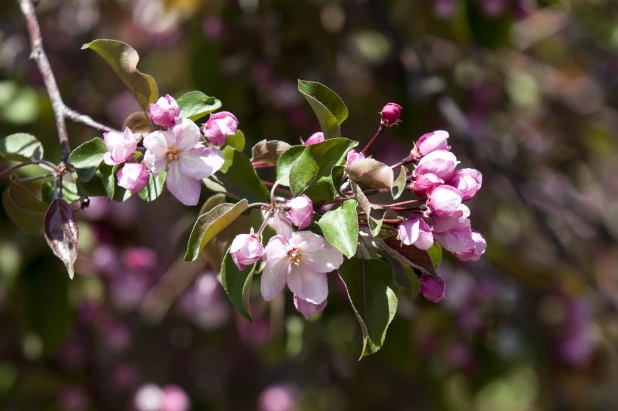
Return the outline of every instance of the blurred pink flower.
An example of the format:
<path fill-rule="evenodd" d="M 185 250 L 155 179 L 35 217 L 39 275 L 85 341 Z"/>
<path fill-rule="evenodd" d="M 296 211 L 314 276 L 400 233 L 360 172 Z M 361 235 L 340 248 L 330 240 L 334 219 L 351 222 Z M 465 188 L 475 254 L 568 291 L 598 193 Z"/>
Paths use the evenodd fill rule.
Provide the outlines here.
<path fill-rule="evenodd" d="M 298 388 L 290 384 L 276 384 L 278 385 L 273 385 L 265 389 L 261 394 L 258 401 L 258 411 L 293 411 L 297 408 L 298 396 L 299 398 Z"/>
<path fill-rule="evenodd" d="M 446 297 L 446 287 L 442 279 L 436 280 L 430 275 L 424 274 L 419 278 L 420 286 L 420 293 L 428 300 L 434 303 L 440 302 L 442 300 Z"/>

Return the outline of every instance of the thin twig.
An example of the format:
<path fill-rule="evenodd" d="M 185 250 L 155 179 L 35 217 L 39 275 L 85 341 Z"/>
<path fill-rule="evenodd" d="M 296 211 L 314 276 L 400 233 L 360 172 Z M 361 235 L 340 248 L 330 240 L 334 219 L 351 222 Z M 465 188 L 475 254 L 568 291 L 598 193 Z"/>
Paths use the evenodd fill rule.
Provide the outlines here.
<path fill-rule="evenodd" d="M 97 122 L 93 119 L 87 115 L 78 112 L 66 106 L 65 105 L 64 110 L 65 119 L 66 118 L 75 123 L 81 124 L 102 132 L 119 132 L 119 131 Z"/>
<path fill-rule="evenodd" d="M 34 160 L 32 161 L 24 162 L 11 167 L 0 172 L 0 177 L 4 175 L 9 174 L 14 171 L 22 167 L 30 165 L 37 165 L 50 171 L 55 172 L 57 171 L 57 167 L 53 164 L 47 161 L 43 160 Z"/>
<path fill-rule="evenodd" d="M 362 154 L 364 154 L 371 146 L 379 136 L 383 133 L 386 128 L 384 126 L 380 125 L 376 133 L 373 137 L 361 151 Z"/>

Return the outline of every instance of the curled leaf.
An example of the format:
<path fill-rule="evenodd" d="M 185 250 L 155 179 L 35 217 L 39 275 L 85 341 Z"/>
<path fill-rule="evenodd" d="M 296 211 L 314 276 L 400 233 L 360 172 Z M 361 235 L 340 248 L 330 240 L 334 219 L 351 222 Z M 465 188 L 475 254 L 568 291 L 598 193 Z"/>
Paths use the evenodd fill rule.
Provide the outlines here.
<path fill-rule="evenodd" d="M 326 139 L 341 137 L 340 126 L 348 116 L 348 110 L 341 98 L 333 91 L 327 87 L 317 82 L 298 80 L 298 89 L 309 103 L 316 115 Z"/>
<path fill-rule="evenodd" d="M 394 177 L 393 170 L 387 165 L 372 158 L 365 158 L 367 159 L 358 160 L 346 167 L 346 170 L 351 180 L 352 180 L 358 183 L 363 183 L 371 187 L 378 188 L 385 188 L 390 190 L 393 185 Z"/>
<path fill-rule="evenodd" d="M 439 279 L 438 275 L 435 269 L 431 256 L 427 251 L 418 249 L 412 245 L 406 245 L 404 244 L 394 236 L 382 240 L 376 239 L 375 240 L 381 249 L 392 257 L 401 262 L 424 273 L 431 275 L 436 279 Z"/>
<path fill-rule="evenodd" d="M 78 250 L 79 230 L 71 207 L 64 199 L 57 199 L 52 202 L 45 215 L 44 222 L 44 231 L 45 239 L 55 255 L 64 263 L 71 279 L 74 277 L 74 264 L 77 258 Z"/>
<path fill-rule="evenodd" d="M 252 155 L 251 162 L 263 161 L 267 164 L 276 165 L 279 158 L 285 151 L 291 147 L 291 145 L 287 143 L 282 141 L 272 140 L 262 140 L 255 145 L 252 149 Z"/>

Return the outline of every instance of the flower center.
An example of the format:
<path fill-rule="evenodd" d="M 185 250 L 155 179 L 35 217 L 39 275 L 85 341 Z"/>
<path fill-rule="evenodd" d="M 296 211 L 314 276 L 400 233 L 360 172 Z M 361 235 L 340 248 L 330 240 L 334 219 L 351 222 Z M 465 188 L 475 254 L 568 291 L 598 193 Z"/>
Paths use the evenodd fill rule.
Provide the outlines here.
<path fill-rule="evenodd" d="M 294 263 L 295 265 L 299 266 L 302 261 L 303 261 L 305 256 L 302 254 L 301 250 L 297 248 L 294 248 L 288 252 L 289 259 L 290 263 Z"/>
<path fill-rule="evenodd" d="M 179 159 L 179 155 L 181 151 L 182 150 L 174 145 L 172 145 L 167 149 L 166 154 L 167 158 L 171 161 Z"/>

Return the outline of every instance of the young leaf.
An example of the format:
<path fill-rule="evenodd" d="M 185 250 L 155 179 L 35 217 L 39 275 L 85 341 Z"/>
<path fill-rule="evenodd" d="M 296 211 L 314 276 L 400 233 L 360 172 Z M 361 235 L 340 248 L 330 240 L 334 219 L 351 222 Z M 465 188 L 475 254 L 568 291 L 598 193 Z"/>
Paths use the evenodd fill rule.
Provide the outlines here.
<path fill-rule="evenodd" d="M 358 183 L 363 183 L 371 187 L 378 188 L 385 188 L 390 190 L 393 185 L 394 176 L 391 167 L 372 158 L 368 158 L 359 160 L 346 167 L 346 170 L 351 180 L 352 180 Z"/>
<path fill-rule="evenodd" d="M 156 102 L 158 95 L 158 89 L 155 81 L 151 76 L 141 73 L 137 68 L 137 64 L 139 60 L 139 55 L 134 49 L 127 44 L 120 41 L 101 39 L 83 45 L 81 49 L 91 49 L 98 53 L 108 64 L 119 77 L 136 98 L 142 108 L 147 111 L 150 103 Z"/>
<path fill-rule="evenodd" d="M 245 137 L 243 132 L 239 129 L 238 129 L 235 135 L 231 136 L 228 136 L 226 140 L 226 144 L 232 147 L 238 151 L 241 152 L 244 150 L 245 146 Z"/>
<path fill-rule="evenodd" d="M 403 166 L 401 166 L 400 171 L 397 177 L 395 178 L 391 187 L 391 192 L 393 199 L 398 199 L 401 195 L 404 192 L 407 180 L 407 169 Z"/>
<path fill-rule="evenodd" d="M 394 236 L 381 240 L 376 240 L 380 246 L 381 249 L 386 252 L 392 257 L 403 263 L 424 273 L 429 274 L 437 280 L 439 278 L 435 270 L 431 257 L 427 251 L 418 249 L 412 245 L 406 245 L 404 244 Z"/>
<path fill-rule="evenodd" d="M 437 271 L 437 269 L 441 263 L 443 255 L 443 250 L 440 244 L 436 241 L 435 240 L 433 246 L 428 249 L 427 252 L 428 253 L 435 268 Z"/>
<path fill-rule="evenodd" d="M 263 161 L 267 164 L 276 165 L 280 156 L 287 150 L 292 146 L 286 142 L 274 140 L 262 140 L 255 145 L 252 149 L 252 155 L 251 162 Z"/>
<path fill-rule="evenodd" d="M 387 210 L 379 209 L 375 208 L 374 204 L 371 204 L 359 186 L 352 179 L 351 183 L 351 187 L 354 194 L 362 209 L 366 214 L 371 234 L 376 237 L 379 233 L 383 223 L 384 216 Z"/>
<path fill-rule="evenodd" d="M 326 213 L 321 218 L 318 223 L 326 239 L 336 248 L 349 258 L 355 255 L 358 243 L 358 235 L 359 231 L 357 210 L 356 212 L 357 202 L 354 200 L 346 200 L 340 208 Z"/>
<path fill-rule="evenodd" d="M 137 139 L 141 136 L 144 137 L 149 134 L 153 131 L 150 120 L 147 114 L 142 111 L 138 111 L 140 112 L 135 112 L 128 116 L 123 125 L 122 129 L 129 128 L 134 134 Z"/>
<path fill-rule="evenodd" d="M 149 182 L 138 194 L 141 199 L 147 202 L 155 201 L 162 193 L 166 176 L 166 171 L 162 170 L 156 177 L 149 173 Z"/>
<path fill-rule="evenodd" d="M 245 198 L 250 202 L 266 202 L 270 201 L 270 195 L 268 190 L 261 181 L 247 156 L 229 146 L 227 146 L 222 149 L 225 161 L 222 168 L 215 174 L 227 191 L 241 198 Z"/>
<path fill-rule="evenodd" d="M 297 159 L 305 152 L 306 146 L 299 145 L 297 146 L 292 146 L 281 154 L 281 155 L 277 162 L 277 182 L 281 185 L 290 186 L 289 178 L 291 169 Z"/>
<path fill-rule="evenodd" d="M 252 321 L 249 302 L 251 288 L 251 284 L 256 264 L 248 267 L 243 270 L 239 270 L 228 251 L 224 258 L 221 270 L 221 281 L 224 289 L 233 306 L 237 309 L 239 313 L 248 320 Z"/>
<path fill-rule="evenodd" d="M 178 99 L 177 102 L 180 108 L 180 116 L 188 118 L 194 121 L 199 119 L 219 109 L 222 105 L 221 101 L 213 97 L 207 95 L 199 91 L 192 91 L 185 94 Z"/>
<path fill-rule="evenodd" d="M 70 155 L 69 162 L 75 169 L 79 179 L 83 181 L 88 181 L 93 177 L 97 170 L 103 159 L 103 154 L 108 151 L 103 140 L 97 137 L 84 143 L 76 148 Z"/>
<path fill-rule="evenodd" d="M 74 264 L 76 260 L 78 252 L 78 248 L 79 232 L 72 208 L 65 200 L 60 199 L 56 199 L 51 204 L 45 215 L 44 222 L 44 234 L 47 242 L 53 252 L 65 265 L 70 278 L 73 279 L 74 275 Z"/>
<path fill-rule="evenodd" d="M 43 147 L 40 141 L 35 136 L 25 133 L 16 133 L 0 139 L 0 158 L 16 161 L 42 160 L 43 156 Z"/>
<path fill-rule="evenodd" d="M 353 258 L 344 262 L 339 269 L 339 274 L 346 287 L 351 304 L 361 328 L 363 339 L 363 349 L 361 358 L 376 352 L 381 348 L 384 343 L 387 329 L 397 310 L 399 287 L 394 284 L 390 266 L 385 262 L 378 260 L 365 260 Z"/>
<path fill-rule="evenodd" d="M 194 226 L 190 236 L 185 257 L 185 261 L 192 261 L 196 259 L 200 252 L 212 238 L 230 224 L 248 208 L 248 203 L 246 198 L 233 205 L 228 203 L 221 204 L 204 214 L 199 216 Z"/>
<path fill-rule="evenodd" d="M 311 106 L 317 117 L 324 135 L 326 139 L 341 137 L 340 126 L 349 114 L 347 108 L 339 96 L 329 88 L 317 82 L 298 80 L 298 87 L 299 90 Z"/>
<path fill-rule="evenodd" d="M 3 208 L 13 223 L 19 228 L 26 233 L 33 234 L 39 233 L 43 227 L 44 216 L 48 205 L 39 199 L 25 186 L 19 183 L 12 178 L 10 184 L 4 191 L 2 197 Z"/>

